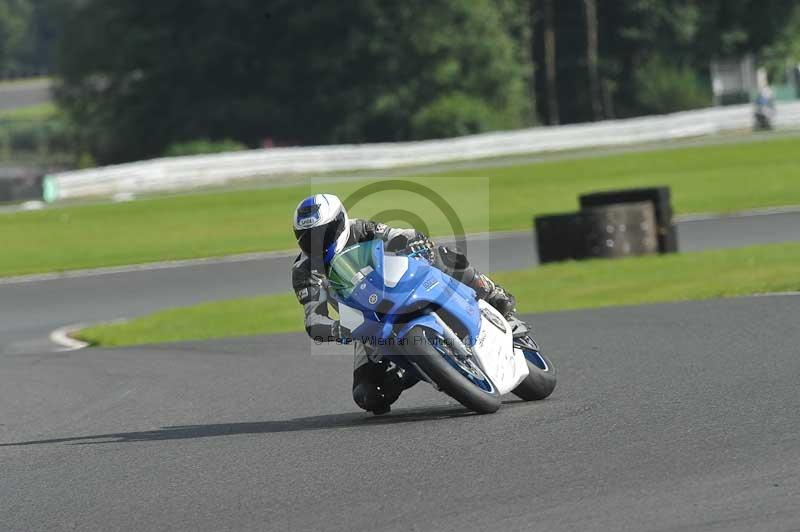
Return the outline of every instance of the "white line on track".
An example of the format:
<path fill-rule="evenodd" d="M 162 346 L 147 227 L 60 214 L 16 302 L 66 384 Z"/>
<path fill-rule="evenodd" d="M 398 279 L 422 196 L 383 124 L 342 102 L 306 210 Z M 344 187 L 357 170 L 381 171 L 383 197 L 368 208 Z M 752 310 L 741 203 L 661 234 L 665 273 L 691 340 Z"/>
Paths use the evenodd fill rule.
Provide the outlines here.
<path fill-rule="evenodd" d="M 88 347 L 88 343 L 70 337 L 69 334 L 85 327 L 83 324 L 73 324 L 52 331 L 49 338 L 52 343 L 53 343 L 62 347 L 58 351 L 71 351 L 81 349 Z"/>
<path fill-rule="evenodd" d="M 774 215 L 800 213 L 800 206 L 796 205 L 791 205 L 787 206 L 783 206 L 763 208 L 727 213 L 703 213 L 679 215 L 674 217 L 674 222 L 691 222 L 698 221 L 719 220 L 765 216 Z"/>
<path fill-rule="evenodd" d="M 213 257 L 168 261 L 111 267 L 77 270 L 53 273 L 38 274 L 0 278 L 0 285 L 16 284 L 34 282 L 106 275 L 188 267 L 194 266 L 244 262 L 274 258 L 284 258 L 297 256 L 298 251 L 286 251 L 262 252 Z"/>

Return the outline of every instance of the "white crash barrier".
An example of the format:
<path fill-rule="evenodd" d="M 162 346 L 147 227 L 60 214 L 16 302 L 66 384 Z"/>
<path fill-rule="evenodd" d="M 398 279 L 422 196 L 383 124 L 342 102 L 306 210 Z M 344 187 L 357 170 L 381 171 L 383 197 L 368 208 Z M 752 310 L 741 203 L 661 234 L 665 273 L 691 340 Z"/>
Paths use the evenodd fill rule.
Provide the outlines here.
<path fill-rule="evenodd" d="M 275 180 L 283 177 L 346 171 L 380 170 L 408 166 L 562 150 L 620 145 L 710 135 L 722 132 L 750 129 L 753 123 L 753 107 L 748 104 L 655 116 L 581 124 L 488 133 L 448 139 L 411 142 L 302 147 L 271 148 L 221 154 L 166 158 L 83 170 L 52 174 L 45 178 L 45 200 L 50 201 L 96 196 L 111 196 L 183 190 L 253 179 Z M 800 127 L 800 102 L 778 104 L 775 126 L 779 128 Z"/>

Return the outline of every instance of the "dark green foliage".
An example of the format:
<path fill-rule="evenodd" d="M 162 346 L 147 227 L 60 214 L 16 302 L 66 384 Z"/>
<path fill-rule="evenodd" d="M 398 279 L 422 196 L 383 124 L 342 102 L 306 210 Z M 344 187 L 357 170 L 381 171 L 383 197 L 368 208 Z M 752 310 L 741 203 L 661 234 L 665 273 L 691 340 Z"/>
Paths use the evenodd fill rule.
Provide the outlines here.
<path fill-rule="evenodd" d="M 84 142 L 99 161 L 108 162 L 159 156 L 167 145 L 198 138 L 233 139 L 256 147 L 267 137 L 282 143 L 305 144 L 404 140 L 524 125 L 529 117 L 524 67 L 519 64 L 516 46 L 491 0 L 417 0 L 401 2 L 366 0 L 339 2 L 232 0 L 222 4 L 214 0 L 162 0 L 156 4 L 117 0 L 88 0 L 66 10 L 59 68 L 64 81 L 58 100 L 84 129 Z M 440 117 L 455 117 L 451 126 Z"/>
<path fill-rule="evenodd" d="M 13 129 L 9 130 L 9 143 L 11 151 L 29 151 L 27 152 L 37 151 L 41 148 L 45 140 L 45 136 L 40 123 L 32 122 L 34 123 L 24 123 L 15 125 Z"/>
<path fill-rule="evenodd" d="M 0 0 L 0 72 L 4 73 L 14 70 L 17 66 L 17 59 L 20 49 L 24 47 L 32 9 L 30 2 L 22 0 Z"/>
<path fill-rule="evenodd" d="M 794 48 L 787 43 L 797 43 L 800 32 L 800 4 L 794 0 L 598 0 L 599 38 L 599 68 L 605 116 L 622 118 L 655 112 L 668 112 L 709 104 L 709 64 L 714 57 L 736 57 L 745 53 L 768 54 L 772 43 L 783 42 L 782 47 L 773 50 L 773 56 L 782 53 L 782 60 L 787 59 Z M 558 0 L 555 5 L 558 58 L 559 101 L 562 123 L 592 120 L 585 47 L 583 0 Z M 537 36 L 536 65 L 543 65 L 541 50 L 541 17 L 534 27 Z M 545 89 L 540 76 L 537 80 L 537 94 L 542 94 Z M 543 111 L 539 97 L 539 112 Z"/>
<path fill-rule="evenodd" d="M 503 117 L 498 115 L 487 105 L 479 99 L 460 94 L 451 94 L 442 97 L 432 102 L 413 114 L 411 122 L 411 131 L 414 138 L 424 139 L 473 134 L 493 129 L 501 129 L 508 124 L 503 124 Z M 513 128 L 513 120 L 508 120 L 512 123 Z"/>
<path fill-rule="evenodd" d="M 0 120 L 0 158 L 4 159 L 25 160 L 32 158 L 47 160 L 56 159 L 60 161 L 67 161 L 71 159 L 70 155 L 76 148 L 74 137 L 74 132 L 62 116 L 45 120 L 11 121 Z"/>
<path fill-rule="evenodd" d="M 206 139 L 201 139 L 192 141 L 173 144 L 164 153 L 165 156 L 181 156 L 219 153 L 245 150 L 247 148 L 244 144 L 228 139 L 217 141 L 213 141 Z"/>
<path fill-rule="evenodd" d="M 169 147 L 207 138 L 210 143 L 231 139 L 253 148 L 269 142 L 279 145 L 397 141 L 443 137 L 533 125 L 544 109 L 541 0 L 349 0 L 340 2 L 307 0 L 163 0 L 0 0 L 0 44 L 23 41 L 19 28 L 35 28 L 39 44 L 59 34 L 57 69 L 61 82 L 57 98 L 78 132 L 79 149 L 103 163 L 162 156 Z M 776 71 L 785 55 L 800 53 L 798 2 L 791 0 L 596 0 L 596 49 L 589 53 L 585 0 L 556 0 L 554 6 L 558 111 L 563 123 L 676 111 L 710 104 L 708 70 L 711 58 L 752 52 L 768 58 Z"/>
<path fill-rule="evenodd" d="M 0 77 L 13 77 L 39 75 L 49 72 L 51 64 L 54 35 L 53 19 L 48 16 L 50 3 L 57 0 L 0 0 Z"/>
<path fill-rule="evenodd" d="M 695 71 L 686 66 L 680 66 L 665 60 L 657 55 L 653 55 L 637 69 L 634 79 L 636 89 L 636 101 L 641 112 L 648 114 L 660 114 L 697 108 L 708 107 L 712 104 L 712 96 L 709 85 L 698 76 Z"/>
<path fill-rule="evenodd" d="M 39 105 L 0 111 L 0 159 L 7 161 L 21 161 L 36 160 L 41 163 L 50 162 L 63 163 L 75 159 L 69 155 L 75 148 L 74 131 L 65 117 L 49 104 Z"/>

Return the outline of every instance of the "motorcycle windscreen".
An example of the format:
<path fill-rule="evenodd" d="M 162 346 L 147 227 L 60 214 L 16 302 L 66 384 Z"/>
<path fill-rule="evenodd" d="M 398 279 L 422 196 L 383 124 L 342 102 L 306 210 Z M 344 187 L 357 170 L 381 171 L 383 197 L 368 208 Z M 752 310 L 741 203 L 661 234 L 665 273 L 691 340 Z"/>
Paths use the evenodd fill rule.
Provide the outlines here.
<path fill-rule="evenodd" d="M 381 272 L 383 268 L 383 242 L 379 240 L 374 240 L 356 244 L 347 248 L 335 256 L 330 263 L 328 274 L 330 285 L 336 296 L 343 301 L 358 302 L 359 297 L 354 297 L 357 287 L 359 292 L 369 291 L 368 303 L 373 304 L 382 296 L 384 285 Z"/>

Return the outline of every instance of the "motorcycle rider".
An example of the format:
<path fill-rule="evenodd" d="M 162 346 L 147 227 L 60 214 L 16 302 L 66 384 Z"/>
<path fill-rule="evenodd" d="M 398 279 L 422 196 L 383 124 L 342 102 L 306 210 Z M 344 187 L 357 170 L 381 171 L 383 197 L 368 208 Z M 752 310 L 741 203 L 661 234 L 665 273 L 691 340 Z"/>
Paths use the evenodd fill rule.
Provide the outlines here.
<path fill-rule="evenodd" d="M 335 301 L 329 297 L 326 267 L 337 253 L 354 244 L 377 239 L 384 241 L 386 250 L 392 252 L 425 250 L 430 252 L 433 265 L 475 290 L 477 297 L 483 299 L 509 319 L 515 327 L 523 324 L 513 316 L 516 302 L 513 296 L 469 264 L 465 255 L 457 250 L 443 246 L 437 246 L 426 236 L 413 229 L 402 229 L 363 219 L 350 219 L 339 197 L 328 194 L 316 194 L 301 201 L 295 210 L 293 218 L 294 233 L 301 251 L 292 267 L 292 285 L 298 300 L 304 309 L 306 332 L 317 342 L 332 341 L 349 337 L 349 332 L 329 315 L 328 303 L 335 307 Z M 403 390 L 415 384 L 416 380 L 394 365 L 382 360 L 375 347 L 354 340 L 355 354 L 353 384 L 353 398 L 360 408 L 378 414 L 386 413 Z"/>

